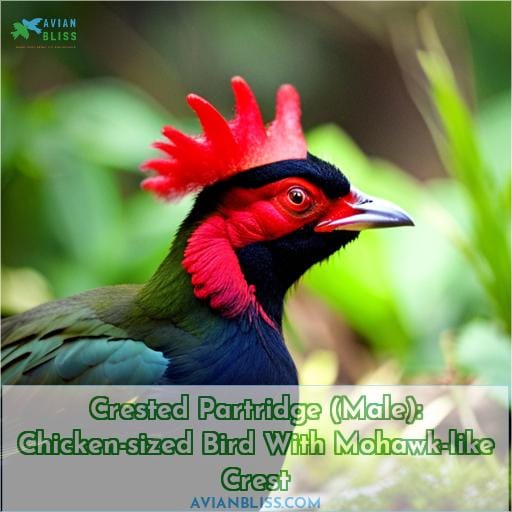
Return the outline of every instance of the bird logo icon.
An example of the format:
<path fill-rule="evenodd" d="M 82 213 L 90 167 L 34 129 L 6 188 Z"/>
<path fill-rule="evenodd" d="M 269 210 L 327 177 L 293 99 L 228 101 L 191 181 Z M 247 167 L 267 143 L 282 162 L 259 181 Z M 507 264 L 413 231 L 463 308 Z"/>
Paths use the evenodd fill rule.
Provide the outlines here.
<path fill-rule="evenodd" d="M 35 18 L 31 20 L 24 19 L 20 22 L 14 22 L 13 27 L 15 30 L 11 32 L 12 37 L 16 40 L 20 36 L 27 40 L 29 37 L 31 31 L 32 31 L 39 35 L 42 31 L 38 26 L 42 19 L 43 18 Z"/>
<path fill-rule="evenodd" d="M 36 33 L 37 34 L 39 34 L 43 31 L 37 26 L 42 20 L 42 18 L 35 18 L 29 21 L 25 19 L 22 20 L 23 25 L 29 30 L 30 30 Z"/>

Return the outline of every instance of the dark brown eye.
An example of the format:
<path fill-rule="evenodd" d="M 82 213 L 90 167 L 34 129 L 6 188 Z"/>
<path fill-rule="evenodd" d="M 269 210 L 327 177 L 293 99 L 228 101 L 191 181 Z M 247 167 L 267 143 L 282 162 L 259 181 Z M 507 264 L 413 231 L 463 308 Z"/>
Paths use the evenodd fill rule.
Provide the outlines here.
<path fill-rule="evenodd" d="M 288 198 L 290 202 L 297 206 L 301 205 L 305 202 L 306 198 L 306 194 L 304 190 L 300 188 L 296 187 L 292 188 L 288 191 Z"/>
<path fill-rule="evenodd" d="M 308 191 L 303 188 L 299 186 L 293 186 L 288 189 L 286 193 L 286 203 L 287 208 L 297 213 L 303 213 L 307 211 L 311 206 L 312 202 L 311 197 Z"/>

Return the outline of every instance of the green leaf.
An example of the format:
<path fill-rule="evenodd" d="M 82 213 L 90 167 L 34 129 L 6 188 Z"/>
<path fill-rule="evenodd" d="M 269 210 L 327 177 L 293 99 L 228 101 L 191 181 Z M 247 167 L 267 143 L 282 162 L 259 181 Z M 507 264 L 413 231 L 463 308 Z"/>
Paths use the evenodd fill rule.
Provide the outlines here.
<path fill-rule="evenodd" d="M 446 169 L 460 184 L 465 190 L 470 208 L 471 225 L 467 237 L 469 241 L 463 251 L 486 292 L 495 310 L 496 314 L 510 333 L 510 310 L 511 306 L 510 287 L 503 284 L 510 282 L 510 208 L 509 179 L 496 178 L 495 172 L 488 165 L 489 158 L 485 158 L 472 116 L 459 90 L 450 64 L 443 51 L 432 24 L 425 19 L 422 28 L 427 51 L 419 53 L 418 57 L 427 78 L 430 97 L 435 111 L 434 115 L 423 113 Z M 505 146 L 494 152 L 503 156 L 501 172 L 508 173 L 509 159 L 506 140 Z"/>
<path fill-rule="evenodd" d="M 509 185 L 511 165 L 511 152 L 510 148 L 511 132 L 510 120 L 511 116 L 511 103 L 510 91 L 492 99 L 483 105 L 476 117 L 477 135 L 483 158 L 486 166 L 493 174 L 493 179 L 497 184 L 500 189 L 510 189 Z"/>

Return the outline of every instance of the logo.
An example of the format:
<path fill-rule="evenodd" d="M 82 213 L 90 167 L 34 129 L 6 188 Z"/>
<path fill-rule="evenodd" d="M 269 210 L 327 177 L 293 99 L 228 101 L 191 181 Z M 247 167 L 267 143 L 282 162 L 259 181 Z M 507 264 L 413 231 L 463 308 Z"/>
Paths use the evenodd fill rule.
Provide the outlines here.
<path fill-rule="evenodd" d="M 42 21 L 42 18 L 35 18 L 30 21 L 23 19 L 21 23 L 16 21 L 13 25 L 15 30 L 11 32 L 13 39 L 17 39 L 20 36 L 27 40 L 29 37 L 31 30 L 37 34 L 41 34 L 42 30 L 36 26 Z"/>
<path fill-rule="evenodd" d="M 24 18 L 20 21 L 15 21 L 12 25 L 13 29 L 11 33 L 12 38 L 18 43 L 31 42 L 17 48 L 30 48 L 34 47 L 41 48 L 53 48 L 74 47 L 77 40 L 77 18 L 44 18 L 40 17 L 29 20 Z"/>

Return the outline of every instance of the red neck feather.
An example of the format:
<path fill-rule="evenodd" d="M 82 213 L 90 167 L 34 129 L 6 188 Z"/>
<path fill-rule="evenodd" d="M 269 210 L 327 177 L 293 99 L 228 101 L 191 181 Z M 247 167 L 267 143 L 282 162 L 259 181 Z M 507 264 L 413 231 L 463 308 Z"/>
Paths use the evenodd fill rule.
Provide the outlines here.
<path fill-rule="evenodd" d="M 218 311 L 226 318 L 233 318 L 246 314 L 259 314 L 269 324 L 274 326 L 273 322 L 268 316 L 257 301 L 255 287 L 248 284 L 242 271 L 233 244 L 230 239 L 225 219 L 219 214 L 213 214 L 204 221 L 191 235 L 184 253 L 183 266 L 190 276 L 195 296 L 199 299 L 209 301 L 210 307 Z"/>

